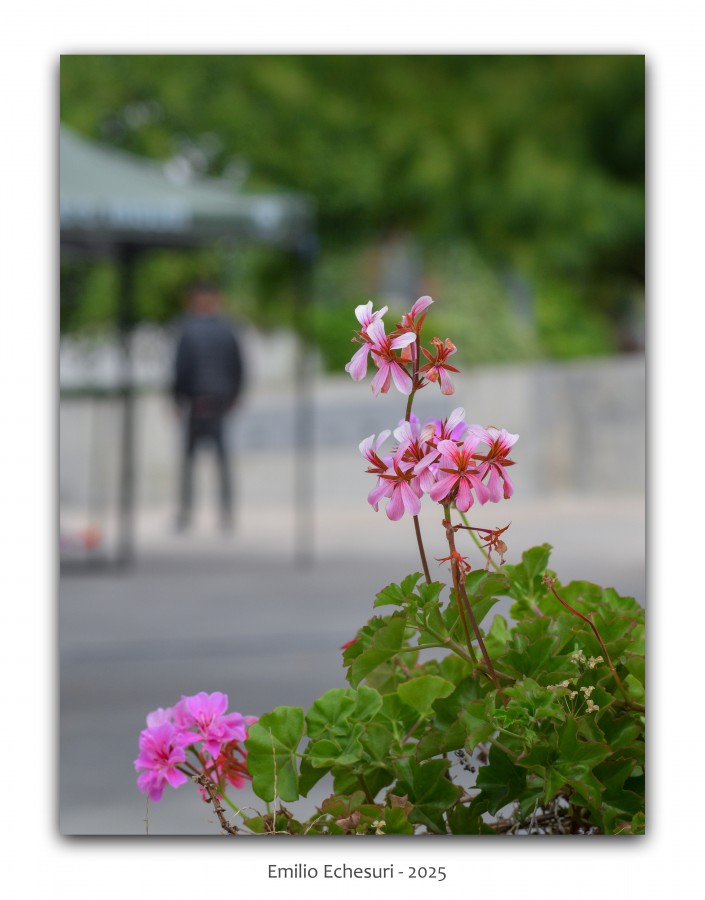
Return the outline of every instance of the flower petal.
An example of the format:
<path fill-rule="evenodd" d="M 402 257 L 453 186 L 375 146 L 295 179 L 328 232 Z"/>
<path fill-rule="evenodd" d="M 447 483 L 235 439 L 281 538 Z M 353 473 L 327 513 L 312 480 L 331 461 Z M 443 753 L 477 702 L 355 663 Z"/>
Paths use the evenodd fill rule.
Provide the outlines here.
<path fill-rule="evenodd" d="M 369 344 L 364 344 L 353 356 L 350 361 L 346 364 L 345 369 L 356 382 L 364 379 L 367 373 L 368 357 L 370 349 Z"/>
<path fill-rule="evenodd" d="M 452 489 L 460 476 L 456 474 L 451 474 L 438 481 L 429 492 L 432 500 L 438 502 L 444 499 Z"/>
<path fill-rule="evenodd" d="M 399 335 L 392 340 L 390 345 L 391 349 L 400 349 L 408 346 L 416 341 L 416 336 L 414 332 L 406 332 L 400 335 Z"/>
<path fill-rule="evenodd" d="M 396 387 L 403 394 L 408 396 L 412 392 L 413 383 L 411 378 L 403 368 L 397 362 L 393 362 L 390 364 L 391 374 Z"/>
<path fill-rule="evenodd" d="M 444 367 L 440 367 L 438 371 L 440 378 L 441 394 L 448 396 L 453 394 L 455 390 L 453 382 Z"/>
<path fill-rule="evenodd" d="M 421 507 L 421 503 L 419 497 L 414 492 L 408 483 L 402 481 L 400 488 L 404 506 L 407 512 L 413 516 L 418 515 Z"/>
<path fill-rule="evenodd" d="M 387 393 L 390 385 L 390 363 L 382 363 L 371 383 L 372 393 L 377 396 L 381 393 Z"/>
<path fill-rule="evenodd" d="M 393 483 L 389 480 L 380 478 L 377 484 L 370 492 L 367 499 L 370 504 L 377 512 L 379 501 L 384 497 L 390 494 L 393 488 Z"/>
<path fill-rule="evenodd" d="M 430 306 L 434 302 L 430 296 L 424 295 L 415 302 L 412 307 L 409 315 L 413 319 Z"/>
<path fill-rule="evenodd" d="M 473 504 L 473 497 L 470 485 L 466 477 L 461 477 L 460 479 L 456 501 L 456 508 L 462 512 L 466 512 Z"/>
<path fill-rule="evenodd" d="M 446 421 L 446 429 L 447 433 L 452 435 L 453 439 L 458 439 L 465 429 L 467 427 L 464 421 L 465 417 L 465 411 L 463 407 L 458 407 L 451 412 Z M 453 433 L 458 426 L 462 426 L 462 431 L 457 436 Z"/>
<path fill-rule="evenodd" d="M 367 336 L 374 344 L 378 345 L 384 343 L 386 339 L 384 324 L 381 319 L 374 319 L 367 328 Z"/>
<path fill-rule="evenodd" d="M 393 521 L 397 521 L 403 516 L 404 510 L 404 504 L 400 488 L 400 485 L 395 485 L 390 499 L 386 507 L 386 513 L 389 519 Z"/>
<path fill-rule="evenodd" d="M 496 503 L 502 499 L 503 489 L 501 479 L 496 467 L 492 466 L 490 469 L 490 475 L 486 487 L 489 500 Z"/>

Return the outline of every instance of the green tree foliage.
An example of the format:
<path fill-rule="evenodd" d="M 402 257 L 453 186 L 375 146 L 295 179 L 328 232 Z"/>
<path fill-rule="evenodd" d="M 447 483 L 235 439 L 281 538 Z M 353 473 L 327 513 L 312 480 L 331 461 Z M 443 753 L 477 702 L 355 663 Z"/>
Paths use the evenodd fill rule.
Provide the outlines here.
<path fill-rule="evenodd" d="M 429 287 L 457 297 L 457 316 L 474 317 L 474 303 L 499 314 L 500 325 L 468 355 L 478 359 L 508 346 L 513 357 L 542 352 L 558 355 L 609 350 L 618 345 L 620 327 L 642 303 L 644 282 L 644 58 L 635 56 L 65 56 L 61 63 L 61 119 L 81 133 L 151 158 L 178 161 L 196 174 L 224 175 L 247 190 L 286 188 L 308 192 L 316 201 L 322 253 L 315 288 L 319 311 L 313 325 L 314 336 L 325 332 L 342 307 L 374 296 L 377 285 L 370 269 L 368 248 L 391 231 L 411 232 L 420 243 Z M 175 312 L 175 284 L 188 268 L 194 274 L 218 274 L 240 294 L 242 310 L 267 322 L 280 317 L 291 301 L 287 262 L 273 252 L 245 248 L 234 262 L 189 255 L 189 265 L 144 263 L 153 298 L 139 309 L 144 317 L 164 319 Z M 527 329 L 515 312 L 506 276 L 521 278 L 534 298 Z M 338 365 L 348 348 L 328 346 L 328 363 Z"/>

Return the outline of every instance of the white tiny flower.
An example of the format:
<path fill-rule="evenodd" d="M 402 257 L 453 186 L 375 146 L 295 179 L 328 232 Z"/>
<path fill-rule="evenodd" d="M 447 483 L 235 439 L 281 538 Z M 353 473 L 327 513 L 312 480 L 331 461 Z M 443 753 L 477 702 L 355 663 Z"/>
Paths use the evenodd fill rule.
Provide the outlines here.
<path fill-rule="evenodd" d="M 594 657 L 591 656 L 588 660 L 587 665 L 589 669 L 594 669 L 598 663 L 604 662 L 602 656 Z"/>
<path fill-rule="evenodd" d="M 588 699 L 591 695 L 594 690 L 594 685 L 592 686 L 586 687 L 584 686 L 579 689 L 584 693 L 586 699 Z"/>

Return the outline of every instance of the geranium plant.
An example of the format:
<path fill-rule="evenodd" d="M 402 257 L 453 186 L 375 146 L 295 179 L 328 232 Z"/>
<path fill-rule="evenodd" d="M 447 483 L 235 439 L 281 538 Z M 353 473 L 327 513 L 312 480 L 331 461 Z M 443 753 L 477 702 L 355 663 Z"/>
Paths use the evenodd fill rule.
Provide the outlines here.
<path fill-rule="evenodd" d="M 367 502 L 394 522 L 411 516 L 421 569 L 381 589 L 373 604 L 379 610 L 342 649 L 349 687 L 329 689 L 308 708 L 280 706 L 257 719 L 226 713 L 227 699 L 223 694 L 184 696 L 172 710 L 151 712 L 140 740 L 138 787 L 158 801 L 166 784 L 176 788 L 192 778 L 228 833 L 369 834 L 643 833 L 644 827 L 644 612 L 635 601 L 583 580 L 562 584 L 549 566 L 549 544 L 528 549 L 516 564 L 505 563 L 507 525 L 493 530 L 472 525 L 468 515 L 475 504 L 500 503 L 513 497 L 511 451 L 519 436 L 501 428 L 469 423 L 461 406 L 445 418 L 421 422 L 412 411 L 417 392 L 436 383 L 444 395 L 453 394 L 453 342 L 435 337 L 422 347 L 422 333 L 432 298 L 422 296 L 388 334 L 384 322 L 387 307 L 375 311 L 371 302 L 356 308 L 358 348 L 346 368 L 355 381 L 362 381 L 373 364 L 372 394 L 388 393 L 392 385 L 406 398 L 404 416 L 394 428 L 365 438 L 359 447 L 374 481 Z M 419 522 L 422 504 L 427 504 L 432 525 L 441 529 L 447 543 L 448 585 L 431 576 Z M 332 776 L 332 792 L 311 817 L 297 818 L 292 806 L 326 775 Z M 260 813 L 238 810 L 226 792 L 248 780 L 267 808 Z M 511 597 L 510 619 L 489 613 L 500 597 Z M 227 820 L 222 801 L 238 812 L 238 822 Z"/>

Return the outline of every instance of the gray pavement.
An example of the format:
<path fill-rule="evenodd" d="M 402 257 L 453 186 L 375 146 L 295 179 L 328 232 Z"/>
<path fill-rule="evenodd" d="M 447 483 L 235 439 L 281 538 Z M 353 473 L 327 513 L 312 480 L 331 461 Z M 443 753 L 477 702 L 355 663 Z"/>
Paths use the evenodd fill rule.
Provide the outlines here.
<path fill-rule="evenodd" d="M 61 686 L 60 826 L 65 834 L 145 834 L 145 800 L 136 790 L 132 762 L 147 711 L 174 703 L 182 693 L 220 690 L 229 693 L 232 708 L 256 715 L 283 704 L 308 706 L 324 689 L 345 684 L 339 648 L 373 612 L 372 599 L 381 587 L 419 568 L 410 520 L 393 523 L 367 506 L 362 493 L 353 507 L 349 490 L 318 504 L 314 565 L 302 569 L 293 563 L 290 522 L 293 510 L 287 509 L 274 529 L 265 511 L 241 510 L 240 530 L 226 540 L 204 523 L 192 537 L 169 534 L 167 511 L 142 517 L 140 557 L 131 572 L 66 573 L 61 579 L 59 603 Z M 638 498 L 592 496 L 507 504 L 505 516 L 485 509 L 474 521 L 505 525 L 511 508 L 508 561 L 516 561 L 524 548 L 547 540 L 556 546 L 552 562 L 563 580 L 586 577 L 644 601 L 643 505 Z M 188 784 L 178 791 L 167 790 L 161 803 L 151 805 L 149 816 L 151 834 L 218 834 L 212 815 Z M 433 535 L 435 509 L 429 509 L 422 521 L 430 557 L 442 555 L 441 537 Z M 302 811 L 310 808 L 325 795 L 323 785 Z M 239 796 L 245 806 L 254 800 L 247 790 Z"/>

